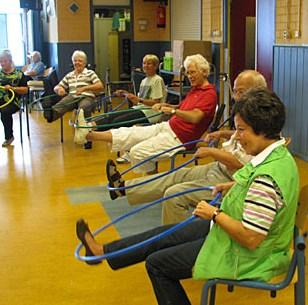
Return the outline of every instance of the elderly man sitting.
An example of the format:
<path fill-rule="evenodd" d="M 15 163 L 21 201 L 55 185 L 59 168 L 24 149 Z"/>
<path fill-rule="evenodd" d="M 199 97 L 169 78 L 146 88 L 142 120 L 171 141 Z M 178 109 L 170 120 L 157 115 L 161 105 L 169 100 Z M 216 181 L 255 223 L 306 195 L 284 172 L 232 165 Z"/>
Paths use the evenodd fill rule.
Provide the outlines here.
<path fill-rule="evenodd" d="M 31 55 L 31 62 L 27 67 L 24 73 L 25 75 L 30 76 L 33 80 L 37 80 L 44 75 L 45 67 L 44 63 L 41 60 L 41 56 L 40 52 L 36 51 L 33 51 Z"/>
<path fill-rule="evenodd" d="M 210 147 L 200 147 L 195 155 L 200 158 L 211 157 L 217 161 L 202 165 L 181 169 L 151 182 L 146 185 L 137 186 L 123 191 L 110 191 L 111 198 L 114 199 L 120 196 L 126 195 L 129 204 L 134 205 L 152 201 L 191 189 L 219 183 L 229 182 L 233 180 L 232 175 L 245 164 L 250 161 L 251 156 L 246 153 L 234 136 L 234 130 L 222 130 L 208 134 L 205 140 L 208 142 L 212 140 L 226 139 L 227 141 L 223 145 L 222 149 Z M 190 208 L 196 206 L 200 200 L 212 198 L 211 191 L 203 190 L 201 191 L 188 193 L 172 198 L 162 203 L 162 223 L 166 224 L 179 222 L 190 216 Z M 234 82 L 233 97 L 237 102 L 246 91 L 252 88 L 260 87 L 266 88 L 266 82 L 263 76 L 258 72 L 254 70 L 246 70 L 239 74 Z M 109 182 L 111 186 L 130 186 L 141 182 L 150 178 L 144 177 L 124 181 L 119 173 L 114 166 L 111 173 L 106 175 L 111 178 Z M 110 177 L 117 177 L 114 180 Z M 111 171 L 108 166 L 107 171 Z"/>
<path fill-rule="evenodd" d="M 154 104 L 153 109 L 172 115 L 171 119 L 167 122 L 160 123 L 149 126 L 141 126 L 125 127 L 108 131 L 100 132 L 90 131 L 89 128 L 77 128 L 75 132 L 75 143 L 82 144 L 88 141 L 104 141 L 112 144 L 112 151 L 129 150 L 132 164 L 133 165 L 147 158 L 172 147 L 194 140 L 199 139 L 203 133 L 208 127 L 213 118 L 217 102 L 217 97 L 215 87 L 209 83 L 208 78 L 210 67 L 206 59 L 202 56 L 198 54 L 187 57 L 184 62 L 185 69 L 192 88 L 179 106 L 175 106 L 164 103 Z M 155 168 L 155 162 L 153 159 L 152 162 L 148 162 L 135 169 L 141 172 L 152 172 Z M 89 127 L 87 123 L 82 116 L 81 110 L 78 117 L 78 126 Z M 159 159 L 167 158 L 176 152 L 175 150 L 159 157 Z"/>

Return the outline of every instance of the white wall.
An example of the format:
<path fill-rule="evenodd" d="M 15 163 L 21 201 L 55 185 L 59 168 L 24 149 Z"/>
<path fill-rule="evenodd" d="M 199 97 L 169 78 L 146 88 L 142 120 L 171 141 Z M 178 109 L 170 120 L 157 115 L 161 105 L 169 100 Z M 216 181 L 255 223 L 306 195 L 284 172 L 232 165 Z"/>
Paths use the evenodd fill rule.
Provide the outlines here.
<path fill-rule="evenodd" d="M 172 40 L 201 40 L 201 0 L 171 0 L 171 36 Z"/>

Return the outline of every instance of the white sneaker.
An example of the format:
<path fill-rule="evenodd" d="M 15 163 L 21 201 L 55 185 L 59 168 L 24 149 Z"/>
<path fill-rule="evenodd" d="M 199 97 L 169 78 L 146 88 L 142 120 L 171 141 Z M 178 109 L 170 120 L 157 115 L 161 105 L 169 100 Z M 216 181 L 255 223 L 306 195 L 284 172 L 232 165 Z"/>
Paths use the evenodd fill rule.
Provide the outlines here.
<path fill-rule="evenodd" d="M 125 152 L 124 154 L 116 159 L 116 162 L 119 164 L 123 164 L 130 163 L 131 161 L 130 157 L 129 152 Z"/>
<path fill-rule="evenodd" d="M 79 109 L 75 126 L 74 143 L 82 145 L 89 141 L 86 138 L 88 134 L 91 130 L 91 128 L 89 128 L 90 124 L 86 122 L 85 118 L 84 117 L 84 113 L 83 109 Z"/>

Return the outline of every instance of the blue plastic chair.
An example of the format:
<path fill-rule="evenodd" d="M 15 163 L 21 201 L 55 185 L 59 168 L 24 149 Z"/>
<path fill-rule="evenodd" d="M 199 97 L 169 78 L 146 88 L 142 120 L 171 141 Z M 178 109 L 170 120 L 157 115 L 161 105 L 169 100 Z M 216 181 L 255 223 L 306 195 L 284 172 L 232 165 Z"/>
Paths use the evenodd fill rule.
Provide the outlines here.
<path fill-rule="evenodd" d="M 297 273 L 297 280 L 294 286 L 294 305 L 305 305 L 305 246 L 305 237 L 307 236 L 307 232 L 305 232 L 305 223 L 308 212 L 308 184 L 302 188 L 300 196 L 299 205 L 297 212 L 296 224 L 294 230 L 294 250 L 287 274 L 281 282 L 273 284 L 264 282 L 249 280 L 239 280 L 217 279 L 212 279 L 206 282 L 203 287 L 201 301 L 201 305 L 215 305 L 216 287 L 217 284 L 223 284 L 228 286 L 228 291 L 232 292 L 234 286 L 238 286 L 271 291 L 270 292 L 270 297 L 276 297 L 276 292 L 290 285 L 295 273 Z"/>

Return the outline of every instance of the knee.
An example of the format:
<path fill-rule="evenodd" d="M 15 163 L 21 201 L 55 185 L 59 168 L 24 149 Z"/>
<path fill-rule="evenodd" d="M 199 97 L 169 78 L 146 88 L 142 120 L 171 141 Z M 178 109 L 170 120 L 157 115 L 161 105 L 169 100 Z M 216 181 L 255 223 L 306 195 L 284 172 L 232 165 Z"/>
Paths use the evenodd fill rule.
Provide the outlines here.
<path fill-rule="evenodd" d="M 179 192 L 179 191 L 176 185 L 175 185 L 173 186 L 172 186 L 166 189 L 164 195 L 164 197 L 171 196 Z"/>
<path fill-rule="evenodd" d="M 139 145 L 137 145 L 133 146 L 130 150 L 130 154 L 129 152 L 131 158 L 135 160 L 143 160 L 145 157 L 143 153 L 141 151 Z"/>
<path fill-rule="evenodd" d="M 148 274 L 155 275 L 157 276 L 160 272 L 159 270 L 160 268 L 161 262 L 156 258 L 155 253 L 146 258 L 145 262 L 145 266 Z"/>

